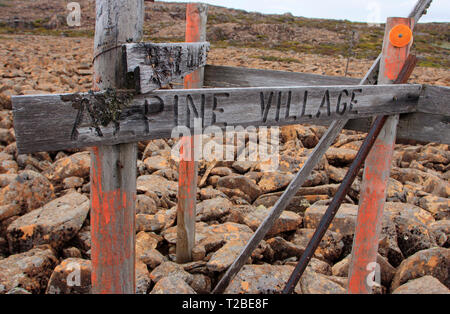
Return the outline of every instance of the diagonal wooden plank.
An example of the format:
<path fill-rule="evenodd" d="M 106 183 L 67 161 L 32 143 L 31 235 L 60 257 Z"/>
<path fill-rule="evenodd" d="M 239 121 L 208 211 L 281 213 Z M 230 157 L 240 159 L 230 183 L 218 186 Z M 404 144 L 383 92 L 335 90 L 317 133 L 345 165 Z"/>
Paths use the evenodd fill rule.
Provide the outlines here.
<path fill-rule="evenodd" d="M 389 116 L 378 116 L 375 120 L 370 129 L 355 158 L 345 176 L 330 204 L 320 221 L 318 226 L 310 240 L 304 252 L 300 258 L 283 291 L 284 295 L 292 293 L 318 247 L 339 209 L 349 190 L 361 168 L 366 158 L 369 154 L 380 133 Z M 395 83 L 399 83 L 406 82 L 410 76 L 417 62 L 417 58 L 411 55 L 406 61 Z"/>
<path fill-rule="evenodd" d="M 128 76 L 130 81 L 134 83 L 134 87 L 138 93 L 147 93 L 166 85 L 172 81 L 183 78 L 188 74 L 202 67 L 206 64 L 207 56 L 210 46 L 207 42 L 198 42 L 194 43 L 136 43 L 123 45 L 123 53 L 126 64 L 127 73 L 133 74 Z"/>
<path fill-rule="evenodd" d="M 322 156 L 332 144 L 337 136 L 342 130 L 348 121 L 343 120 L 339 120 L 333 122 L 318 144 L 310 155 L 300 171 L 299 171 L 286 190 L 274 206 L 265 219 L 255 232 L 246 246 L 230 267 L 214 289 L 212 293 L 222 293 L 247 260 L 250 255 L 256 248 L 286 207 L 290 202 L 298 189 L 302 186 L 311 172 Z M 374 77 L 377 75 L 381 58 L 381 53 L 368 72 L 361 81 L 359 85 L 374 84 Z M 432 2 L 432 0 L 419 0 L 410 14 L 410 17 L 416 17 L 415 22 L 417 23 L 420 18 Z"/>

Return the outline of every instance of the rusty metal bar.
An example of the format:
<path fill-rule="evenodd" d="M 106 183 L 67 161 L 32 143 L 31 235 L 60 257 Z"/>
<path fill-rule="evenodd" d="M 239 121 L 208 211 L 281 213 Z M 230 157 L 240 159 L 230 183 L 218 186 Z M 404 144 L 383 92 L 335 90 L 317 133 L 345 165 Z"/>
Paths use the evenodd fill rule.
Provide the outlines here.
<path fill-rule="evenodd" d="M 390 116 L 378 116 L 375 120 L 368 134 L 360 148 L 356 157 L 349 169 L 333 199 L 327 210 L 321 220 L 317 228 L 295 268 L 288 281 L 282 293 L 287 294 L 292 293 L 321 241 L 329 227 L 350 188 L 363 164 L 365 159 L 369 154 L 380 133 L 389 117 Z M 417 62 L 416 56 L 411 56 L 404 65 L 396 82 L 397 85 L 401 81 L 407 81 L 413 70 Z"/>
<path fill-rule="evenodd" d="M 336 214 L 341 204 L 349 190 L 371 148 L 385 123 L 388 116 L 380 116 L 382 117 L 377 117 L 368 135 L 362 145 L 355 159 L 347 173 L 337 192 L 327 210 L 321 220 L 316 230 L 289 279 L 283 292 L 285 294 L 291 294 L 304 271 L 323 237 Z"/>

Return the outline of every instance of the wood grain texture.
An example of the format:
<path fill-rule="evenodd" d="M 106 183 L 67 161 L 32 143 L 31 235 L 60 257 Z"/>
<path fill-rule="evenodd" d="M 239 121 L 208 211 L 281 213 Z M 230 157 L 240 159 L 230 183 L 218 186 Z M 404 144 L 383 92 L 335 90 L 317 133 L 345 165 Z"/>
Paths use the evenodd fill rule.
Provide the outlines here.
<path fill-rule="evenodd" d="M 427 143 L 433 142 L 434 143 L 450 144 L 450 117 L 448 116 L 423 113 L 416 112 L 418 113 L 402 114 L 400 116 L 400 120 L 397 127 L 397 139 L 402 140 L 410 140 Z M 370 119 L 354 119 L 345 124 L 345 129 L 366 132 L 370 129 Z M 318 124 L 326 126 L 330 123 Z"/>
<path fill-rule="evenodd" d="M 414 23 L 417 24 L 417 23 L 422 16 L 423 15 L 427 13 L 427 11 L 431 4 L 433 0 L 419 0 L 411 12 L 408 17 L 414 19 Z"/>
<path fill-rule="evenodd" d="M 144 20 L 143 7 L 143 1 L 133 0 L 128 1 L 122 0 L 116 1 L 96 0 L 96 18 L 94 48 L 94 56 L 99 56 L 95 59 L 94 66 L 94 91 L 113 86 L 125 86 L 126 83 L 125 68 L 121 50 L 118 45 L 130 42 L 138 42 L 142 39 L 143 31 L 142 25 Z"/>
<path fill-rule="evenodd" d="M 325 76 L 313 74 L 282 71 L 256 69 L 236 67 L 220 66 L 206 65 L 205 70 L 205 78 L 204 83 L 205 87 L 256 87 L 287 86 L 302 86 L 347 85 L 356 85 L 361 80 L 345 77 Z"/>
<path fill-rule="evenodd" d="M 159 90 L 149 94 L 135 96 L 117 115 L 117 121 L 108 120 L 112 114 L 103 117 L 100 109 L 109 105 L 102 102 L 102 98 L 88 94 L 80 94 L 21 96 L 13 97 L 13 110 L 18 150 L 22 153 L 37 151 L 52 151 L 62 149 L 100 145 L 110 145 L 159 138 L 178 137 L 171 131 L 176 127 L 186 126 L 191 129 L 194 127 L 194 118 L 202 118 L 204 128 L 212 125 L 221 127 L 241 125 L 242 126 L 283 125 L 307 123 L 318 124 L 339 120 L 373 116 L 381 114 L 391 114 L 415 112 L 422 87 L 421 85 L 378 86 L 321 86 L 305 87 L 206 89 L 190 90 Z"/>
<path fill-rule="evenodd" d="M 91 226 L 92 292 L 96 294 L 115 294 L 120 293 L 131 294 L 135 292 L 135 209 L 136 179 L 136 167 L 137 145 L 132 144 L 93 147 L 91 154 L 91 210 L 90 214 Z"/>
<path fill-rule="evenodd" d="M 135 294 L 135 216 L 137 143 L 130 142 L 118 145 L 94 147 L 91 152 L 91 224 L 92 292 L 110 294 Z M 94 90 L 119 89 L 126 87 L 125 66 L 119 44 L 127 42 L 136 42 L 141 40 L 143 32 L 144 8 L 143 0 L 96 0 L 96 22 L 94 44 Z M 103 122 L 117 115 L 110 110 L 116 106 L 115 102 L 112 106 L 103 106 L 97 107 L 95 112 L 89 111 Z M 82 120 L 84 103 L 79 103 L 77 116 Z M 77 132 L 72 132 L 71 137 L 78 136 Z M 54 128 L 50 131 L 57 132 Z"/>
<path fill-rule="evenodd" d="M 210 87 L 267 87 L 276 85 L 281 86 L 307 86 L 330 85 L 357 84 L 361 81 L 357 79 L 343 77 L 325 76 L 303 73 L 255 69 L 221 66 L 206 65 L 205 70 L 205 86 Z M 450 88 L 446 87 L 425 85 L 424 92 L 421 96 L 417 110 L 419 113 L 405 114 L 401 115 L 396 138 L 404 140 L 415 140 L 423 142 L 450 143 L 449 125 L 450 105 L 448 101 Z M 362 119 L 351 119 L 343 128 L 357 131 L 368 132 L 371 125 L 371 118 L 366 118 Z M 367 85 L 377 84 L 378 74 L 379 63 L 381 59 L 381 54 L 376 60 L 362 81 Z M 318 122 L 318 124 L 329 126 L 328 122 Z M 433 125 L 437 126 L 433 131 Z M 419 122 L 422 120 L 423 124 Z"/>
<path fill-rule="evenodd" d="M 369 277 L 372 271 L 375 273 L 379 238 L 380 234 L 388 181 L 390 174 L 391 163 L 395 144 L 397 127 L 400 115 L 393 115 L 388 118 L 383 128 L 366 160 L 361 187 L 359 206 L 352 251 L 352 256 L 349 271 L 349 283 L 348 292 L 354 294 L 367 294 L 372 293 L 373 285 L 368 284 L 374 279 Z M 388 84 L 392 83 L 396 80 L 408 57 L 411 44 L 400 48 L 394 46 L 390 41 L 389 36 L 391 29 L 398 25 L 405 25 L 412 29 L 414 25 L 413 18 L 388 18 L 386 25 L 382 56 L 380 66 L 379 83 Z"/>
<path fill-rule="evenodd" d="M 450 115 L 450 87 L 446 87 L 425 85 L 421 96 L 419 100 L 417 111 L 423 113 L 427 113 L 449 117 Z"/>
<path fill-rule="evenodd" d="M 206 65 L 207 56 L 210 46 L 208 42 L 202 42 L 198 43 L 167 43 L 162 44 L 148 43 L 143 43 L 127 44 L 123 46 L 124 59 L 126 63 L 127 73 L 132 73 L 135 88 L 138 93 L 147 93 L 160 88 L 175 80 L 183 78 L 188 74 Z"/>
<path fill-rule="evenodd" d="M 177 232 L 176 259 L 178 263 L 186 263 L 192 261 L 192 251 L 194 247 L 195 241 L 196 203 L 198 172 L 198 162 L 195 158 L 194 154 L 196 143 L 200 142 L 202 137 L 198 136 L 190 136 L 181 138 L 180 158 L 179 167 L 179 179 L 177 217 Z M 186 42 L 200 42 L 206 40 L 207 5 L 198 3 L 188 3 L 186 6 Z M 200 68 L 191 74 L 187 75 L 184 80 L 184 85 L 185 89 L 200 88 L 203 86 L 204 68 Z"/>

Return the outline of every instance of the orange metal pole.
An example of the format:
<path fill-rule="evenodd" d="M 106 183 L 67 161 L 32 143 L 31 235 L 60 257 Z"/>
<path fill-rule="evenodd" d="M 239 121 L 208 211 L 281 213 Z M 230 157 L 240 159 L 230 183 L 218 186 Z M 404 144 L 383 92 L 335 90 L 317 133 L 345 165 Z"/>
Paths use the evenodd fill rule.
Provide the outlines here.
<path fill-rule="evenodd" d="M 356 294 L 367 294 L 372 292 L 370 276 L 374 269 L 378 248 L 379 236 L 381 231 L 382 219 L 386 195 L 386 188 L 390 173 L 391 162 L 395 143 L 396 131 L 399 116 L 390 116 L 366 160 L 361 189 L 358 214 L 349 273 L 349 285 L 348 292 Z M 408 56 L 412 42 L 412 38 L 409 31 L 414 27 L 414 20 L 410 18 L 388 18 L 385 32 L 378 84 L 392 84 L 397 78 Z"/>
<path fill-rule="evenodd" d="M 178 263 L 184 263 L 192 261 L 192 251 L 195 241 L 196 196 L 197 184 L 197 174 L 198 166 L 194 154 L 195 141 L 200 140 L 200 136 L 181 137 L 180 161 L 179 166 L 179 183 L 178 198 L 177 221 L 177 236 L 176 259 Z M 203 4 L 189 3 L 186 9 L 186 42 L 200 42 L 206 40 L 206 32 L 207 6 Z M 188 89 L 201 88 L 203 84 L 204 69 L 200 69 L 184 77 L 184 88 Z"/>

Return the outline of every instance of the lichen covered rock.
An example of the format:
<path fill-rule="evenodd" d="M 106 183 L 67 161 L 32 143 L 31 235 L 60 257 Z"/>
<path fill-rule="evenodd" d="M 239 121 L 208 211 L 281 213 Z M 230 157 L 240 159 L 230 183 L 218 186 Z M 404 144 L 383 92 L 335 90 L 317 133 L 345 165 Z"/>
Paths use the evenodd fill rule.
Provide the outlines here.
<path fill-rule="evenodd" d="M 31 212 L 17 219 L 8 226 L 7 233 L 7 237 L 11 253 L 22 252 L 31 249 L 33 246 L 41 244 L 49 244 L 55 248 L 59 248 L 65 243 L 74 237 L 83 225 L 90 208 L 89 199 L 84 195 L 74 192 L 56 199 L 42 207 Z"/>
<path fill-rule="evenodd" d="M 68 258 L 61 262 L 54 270 L 49 280 L 46 291 L 47 294 L 87 294 L 91 293 L 91 261 L 78 258 Z"/>
<path fill-rule="evenodd" d="M 448 270 L 450 269 L 450 249 L 436 247 L 418 252 L 404 260 L 398 268 L 391 285 L 391 290 L 394 290 L 410 280 L 429 275 L 434 277 L 449 288 L 449 274 Z"/>
<path fill-rule="evenodd" d="M 57 262 L 57 259 L 53 250 L 48 246 L 43 246 L 29 250 L 24 253 L 16 254 L 0 260 L 0 294 L 5 293 L 15 288 L 22 288 L 32 293 L 41 293 L 46 289 L 48 281 Z"/>

